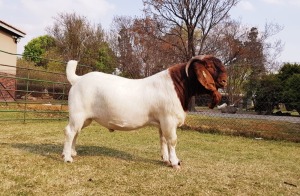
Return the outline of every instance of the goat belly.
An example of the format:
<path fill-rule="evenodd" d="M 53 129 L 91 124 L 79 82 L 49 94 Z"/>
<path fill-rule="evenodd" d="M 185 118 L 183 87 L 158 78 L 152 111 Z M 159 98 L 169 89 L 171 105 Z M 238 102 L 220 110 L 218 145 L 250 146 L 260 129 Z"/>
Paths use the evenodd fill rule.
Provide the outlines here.
<path fill-rule="evenodd" d="M 140 111 L 132 108 L 135 108 L 132 104 L 131 109 L 126 106 L 120 104 L 116 104 L 115 106 L 110 107 L 110 105 L 106 105 L 107 109 L 105 110 L 97 109 L 99 110 L 94 110 L 93 114 L 90 119 L 93 119 L 100 124 L 105 127 L 109 129 L 120 130 L 132 130 L 140 128 L 151 123 L 151 119 L 147 113 L 147 112 Z M 95 107 L 98 108 L 104 108 L 102 107 Z M 117 106 L 119 107 L 114 107 Z"/>
<path fill-rule="evenodd" d="M 108 121 L 108 126 L 110 129 L 121 130 L 131 130 L 139 128 L 140 126 L 132 124 L 133 123 L 122 120 L 112 120 Z"/>
<path fill-rule="evenodd" d="M 115 130 L 126 131 L 138 129 L 147 125 L 152 124 L 157 124 L 157 123 L 149 121 L 146 119 L 136 119 L 134 120 L 126 118 L 120 119 L 109 119 L 105 121 L 102 120 L 104 119 L 95 118 L 94 120 L 103 126 L 109 129 Z"/>

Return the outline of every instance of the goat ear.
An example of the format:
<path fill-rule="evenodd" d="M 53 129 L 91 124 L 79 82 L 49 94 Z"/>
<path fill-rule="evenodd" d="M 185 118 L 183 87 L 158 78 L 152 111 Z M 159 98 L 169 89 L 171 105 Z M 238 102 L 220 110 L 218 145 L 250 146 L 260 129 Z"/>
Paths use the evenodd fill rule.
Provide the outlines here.
<path fill-rule="evenodd" d="M 221 101 L 222 95 L 218 91 L 216 87 L 215 82 L 209 71 L 202 65 L 195 66 L 195 71 L 199 82 L 208 90 L 211 92 L 212 102 L 208 105 L 210 109 L 212 109 Z"/>
<path fill-rule="evenodd" d="M 195 72 L 197 76 L 198 81 L 208 90 L 213 92 L 217 90 L 214 79 L 213 78 L 209 72 L 204 66 L 197 63 L 198 65 L 195 66 Z"/>
<path fill-rule="evenodd" d="M 191 64 L 195 62 L 196 61 L 202 61 L 205 57 L 206 59 L 207 55 L 198 55 L 200 56 L 196 56 L 190 59 L 187 63 L 185 68 L 186 74 L 189 78 L 189 76 L 188 71 Z"/>

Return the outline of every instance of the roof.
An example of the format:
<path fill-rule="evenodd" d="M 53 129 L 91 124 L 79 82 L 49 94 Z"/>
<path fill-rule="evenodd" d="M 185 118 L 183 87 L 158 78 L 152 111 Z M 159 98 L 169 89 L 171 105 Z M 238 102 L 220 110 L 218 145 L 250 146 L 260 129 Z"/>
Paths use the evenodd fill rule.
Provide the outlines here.
<path fill-rule="evenodd" d="M 11 25 L 1 20 L 0 21 L 0 28 L 2 28 L 6 30 L 7 31 L 8 31 L 18 37 L 23 37 L 27 34 L 26 33 L 22 31 L 15 27 L 14 27 Z"/>

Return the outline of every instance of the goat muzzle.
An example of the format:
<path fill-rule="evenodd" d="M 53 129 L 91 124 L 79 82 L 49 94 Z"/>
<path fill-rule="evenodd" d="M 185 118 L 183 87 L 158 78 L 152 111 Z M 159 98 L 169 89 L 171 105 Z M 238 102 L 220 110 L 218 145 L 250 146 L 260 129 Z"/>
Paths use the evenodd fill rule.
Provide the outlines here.
<path fill-rule="evenodd" d="M 219 88 L 223 88 L 227 86 L 227 80 L 220 80 L 222 81 L 218 81 L 216 85 L 218 89 Z"/>

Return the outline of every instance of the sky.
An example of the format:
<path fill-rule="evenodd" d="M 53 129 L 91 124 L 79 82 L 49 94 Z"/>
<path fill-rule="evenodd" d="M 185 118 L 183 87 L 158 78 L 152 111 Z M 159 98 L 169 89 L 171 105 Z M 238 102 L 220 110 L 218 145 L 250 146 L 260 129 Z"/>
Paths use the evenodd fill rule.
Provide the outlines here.
<path fill-rule="evenodd" d="M 47 34 L 46 28 L 52 26 L 58 13 L 76 13 L 87 18 L 92 24 L 101 24 L 104 29 L 108 30 L 114 17 L 117 16 L 142 16 L 143 5 L 142 0 L 0 0 L 0 19 L 26 33 L 26 36 L 19 41 L 18 46 L 18 53 L 22 53 L 26 44 L 31 40 L 39 36 Z M 266 23 L 276 23 L 283 27 L 282 31 L 272 37 L 272 39 L 279 39 L 284 43 L 283 51 L 276 61 L 283 62 L 295 62 L 300 63 L 300 10 L 300 0 L 240 0 L 239 4 L 229 12 L 231 18 L 239 20 L 244 25 L 251 27 L 258 27 L 259 30 L 263 30 Z"/>

